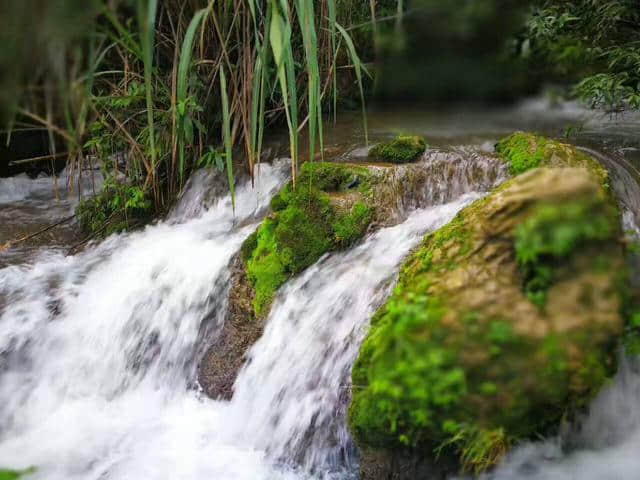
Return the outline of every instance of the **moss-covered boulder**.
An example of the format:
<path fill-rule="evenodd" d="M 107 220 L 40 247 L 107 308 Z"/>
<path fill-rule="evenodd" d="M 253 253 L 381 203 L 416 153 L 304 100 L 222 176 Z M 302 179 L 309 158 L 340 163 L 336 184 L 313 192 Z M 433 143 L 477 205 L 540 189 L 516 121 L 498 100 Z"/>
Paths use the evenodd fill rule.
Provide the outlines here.
<path fill-rule="evenodd" d="M 381 143 L 372 147 L 369 152 L 369 157 L 375 160 L 385 162 L 399 164 L 412 162 L 418 159 L 424 152 L 426 148 L 426 143 L 422 137 L 416 136 L 399 135 L 389 142 Z"/>
<path fill-rule="evenodd" d="M 200 384 L 209 397 L 228 399 L 233 395 L 233 385 L 248 349 L 261 335 L 270 304 L 278 289 L 291 277 L 313 263 L 326 252 L 348 247 L 364 235 L 368 230 L 400 223 L 411 209 L 447 201 L 476 187 L 483 189 L 490 188 L 501 175 L 505 166 L 495 158 L 475 158 L 471 161 L 451 152 L 439 154 L 424 164 L 389 166 L 335 163 L 309 163 L 303 164 L 295 190 L 290 183 L 271 201 L 271 212 L 257 231 L 248 238 L 231 264 L 232 274 L 226 318 L 214 338 L 202 338 L 204 353 L 200 360 L 198 378 Z"/>
<path fill-rule="evenodd" d="M 363 479 L 413 477 L 389 471 L 380 476 L 367 476 L 368 459 L 407 456 L 433 460 L 438 452 L 444 465 L 453 460 L 465 469 L 484 470 L 495 464 L 515 441 L 549 431 L 562 416 L 585 405 L 615 369 L 615 345 L 624 327 L 621 314 L 624 262 L 619 215 L 606 188 L 606 178 L 592 168 L 536 168 L 508 181 L 490 195 L 462 211 L 450 224 L 428 236 L 403 267 L 397 287 L 388 302 L 376 314 L 353 369 L 353 392 L 349 418 L 352 432 L 363 452 Z M 556 162 L 545 153 L 540 164 Z M 507 141 L 500 149 L 507 154 Z"/>
<path fill-rule="evenodd" d="M 272 212 L 255 233 L 245 243 L 243 250 L 249 279 L 255 290 L 254 306 L 256 315 L 262 315 L 270 304 L 278 289 L 286 280 L 316 262 L 324 253 L 349 246 L 363 236 L 372 220 L 374 211 L 371 200 L 371 187 L 376 176 L 368 167 L 335 163 L 307 163 L 302 166 L 296 185 L 290 184 L 285 187 L 272 199 L 271 206 Z"/>
<path fill-rule="evenodd" d="M 570 145 L 528 132 L 517 132 L 497 142 L 496 151 L 507 164 L 512 175 L 517 175 L 534 168 L 543 167 L 576 167 L 585 168 L 593 173 L 601 182 L 605 189 L 609 189 L 608 176 L 606 169 L 590 156 Z"/>

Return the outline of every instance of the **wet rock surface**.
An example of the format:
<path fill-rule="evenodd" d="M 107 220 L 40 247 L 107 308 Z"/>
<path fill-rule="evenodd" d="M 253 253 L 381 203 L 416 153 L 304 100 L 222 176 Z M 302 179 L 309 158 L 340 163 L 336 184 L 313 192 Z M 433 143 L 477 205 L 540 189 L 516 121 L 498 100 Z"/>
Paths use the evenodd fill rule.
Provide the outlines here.
<path fill-rule="evenodd" d="M 506 178 L 506 167 L 497 157 L 480 153 L 474 150 L 461 149 L 456 151 L 430 151 L 417 163 L 398 166 L 362 164 L 346 164 L 318 163 L 313 166 L 313 181 L 326 190 L 322 192 L 332 209 L 340 215 L 347 215 L 363 203 L 371 206 L 373 214 L 366 232 L 371 232 L 383 227 L 395 225 L 403 221 L 412 209 L 444 203 L 471 191 L 489 189 Z M 256 247 L 254 235 L 245 242 L 242 253 L 234 257 L 227 317 L 218 336 L 208 342 L 199 366 L 198 380 L 205 393 L 212 398 L 230 399 L 233 394 L 233 384 L 239 371 L 245 363 L 248 350 L 260 338 L 269 310 L 268 302 L 262 311 L 256 313 L 256 291 L 246 264 Z M 292 238 L 305 234 L 295 230 L 305 227 L 303 223 L 292 223 Z M 281 208 L 278 196 L 272 202 L 272 210 Z M 272 212 L 265 222 L 273 222 L 277 212 Z M 338 173 L 334 171 L 333 165 L 339 168 Z M 364 229 L 357 234 L 363 236 Z M 303 182 L 309 181 L 303 177 Z"/>
<path fill-rule="evenodd" d="M 233 384 L 246 359 L 246 354 L 251 346 L 259 339 L 262 334 L 264 325 L 264 318 L 256 317 L 253 308 L 254 292 L 246 273 L 246 266 L 240 255 L 236 255 L 232 261 L 231 270 L 231 284 L 227 315 L 219 333 L 208 347 L 200 363 L 198 374 L 198 382 L 208 396 L 215 399 L 229 400 L 233 394 Z"/>
<path fill-rule="evenodd" d="M 353 371 L 354 394 L 350 412 L 351 429 L 361 447 L 391 453 L 393 458 L 376 478 L 402 478 L 400 458 L 435 458 L 435 450 L 441 447 L 442 459 L 456 459 L 463 467 L 481 471 L 496 463 L 516 440 L 544 432 L 565 413 L 585 405 L 615 369 L 615 348 L 625 322 L 620 313 L 624 264 L 618 213 L 597 175 L 580 168 L 543 168 L 527 172 L 498 188 L 493 194 L 462 211 L 449 225 L 426 237 L 422 246 L 405 264 L 396 291 L 388 303 L 375 316 Z M 529 289 L 532 276 L 545 287 L 539 290 Z M 385 458 L 365 455 L 362 465 L 363 474 L 370 469 L 366 458 Z M 525 260 L 532 256 L 540 263 L 532 266 Z"/>

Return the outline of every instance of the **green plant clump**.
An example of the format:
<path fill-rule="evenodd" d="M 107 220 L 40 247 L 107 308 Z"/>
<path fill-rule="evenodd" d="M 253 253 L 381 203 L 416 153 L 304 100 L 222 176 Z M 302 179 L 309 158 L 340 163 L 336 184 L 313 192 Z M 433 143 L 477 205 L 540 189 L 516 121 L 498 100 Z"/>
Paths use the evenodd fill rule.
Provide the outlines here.
<path fill-rule="evenodd" d="M 78 221 L 82 229 L 91 235 L 104 236 L 128 230 L 149 220 L 153 213 L 152 203 L 145 193 L 140 187 L 119 183 L 113 180 L 107 180 L 104 185 L 102 191 L 94 197 L 81 201 L 76 210 Z"/>
<path fill-rule="evenodd" d="M 514 242 L 517 260 L 523 275 L 525 292 L 532 302 L 542 308 L 546 302 L 546 293 L 554 278 L 554 267 L 562 263 L 579 246 L 593 245 L 611 240 L 617 235 L 618 229 L 616 223 L 619 215 L 612 204 L 596 199 L 586 199 L 562 205 L 547 204 L 538 206 L 533 214 L 516 229 Z"/>
<path fill-rule="evenodd" d="M 272 200 L 271 205 L 273 213 L 245 243 L 242 250 L 246 263 L 248 275 L 255 289 L 254 309 L 257 315 L 261 315 L 271 302 L 278 288 L 290 278 L 314 263 L 326 252 L 350 246 L 364 235 L 372 219 L 373 210 L 364 200 L 369 187 L 371 176 L 366 168 L 347 165 L 324 163 L 307 163 L 302 166 L 297 185 L 288 184 Z M 352 196 L 356 200 L 343 207 L 338 200 L 344 196 Z"/>
<path fill-rule="evenodd" d="M 416 136 L 399 135 L 389 142 L 378 144 L 371 148 L 369 155 L 373 158 L 381 161 L 399 164 L 413 162 L 426 150 L 426 143 L 422 137 Z"/>
<path fill-rule="evenodd" d="M 530 169 L 541 167 L 579 167 L 586 168 L 597 176 L 605 189 L 609 189 L 609 179 L 607 171 L 594 159 L 572 146 L 531 133 L 517 132 L 497 142 L 496 151 L 508 165 L 511 175 L 518 175 Z"/>

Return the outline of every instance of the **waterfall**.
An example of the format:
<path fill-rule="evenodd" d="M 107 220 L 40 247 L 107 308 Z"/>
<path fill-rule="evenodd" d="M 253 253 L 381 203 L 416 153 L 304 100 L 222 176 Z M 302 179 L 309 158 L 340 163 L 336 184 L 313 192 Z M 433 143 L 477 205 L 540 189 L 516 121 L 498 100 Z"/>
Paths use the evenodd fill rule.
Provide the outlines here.
<path fill-rule="evenodd" d="M 231 273 L 230 261 L 266 212 L 270 198 L 287 180 L 288 164 L 262 165 L 256 189 L 247 182 L 238 185 L 236 212 L 218 184 L 224 180 L 215 173 L 200 172 L 191 179 L 189 188 L 166 220 L 136 233 L 115 235 L 75 256 L 65 256 L 56 250 L 44 251 L 27 262 L 0 269 L 0 467 L 17 468 L 36 467 L 35 480 L 205 480 L 346 480 L 358 478 L 357 456 L 346 425 L 346 411 L 351 389 L 350 370 L 372 315 L 392 289 L 400 263 L 428 232 L 441 226 L 481 194 L 467 193 L 472 188 L 487 189 L 504 174 L 488 160 L 485 174 L 468 168 L 464 162 L 431 156 L 420 166 L 446 183 L 427 183 L 421 197 L 412 195 L 399 176 L 394 185 L 416 200 L 399 224 L 377 230 L 349 251 L 329 253 L 282 288 L 274 302 L 261 339 L 250 349 L 247 361 L 236 380 L 231 401 L 211 401 L 200 392 L 196 380 L 197 353 L 203 330 L 213 336 L 224 321 Z M 635 453 L 640 447 L 640 364 L 625 359 L 617 376 L 592 404 L 589 412 L 572 431 L 546 441 L 516 447 L 505 463 L 488 477 L 497 480 L 636 478 L 640 463 Z M 633 207 L 634 191 L 622 199 L 627 227 L 636 227 Z M 617 192 L 631 189 L 623 171 L 612 177 Z M 446 181 L 457 187 L 455 200 L 447 196 Z M 441 170 L 445 162 L 460 171 Z M 450 202 L 426 207 L 429 202 Z"/>
<path fill-rule="evenodd" d="M 287 165 L 264 166 L 257 189 L 247 184 L 237 190 L 238 208 L 234 217 L 228 196 L 202 215 L 182 223 L 165 222 L 132 234 L 112 236 L 99 245 L 71 258 L 55 252 L 41 255 L 32 265 L 16 265 L 0 270 L 0 464 L 4 467 L 38 466 L 37 479 L 200 478 L 208 471 L 199 465 L 209 456 L 221 455 L 214 449 L 206 453 L 200 451 L 199 442 L 207 443 L 208 426 L 217 412 L 186 391 L 194 377 L 193 353 L 200 325 L 204 317 L 214 317 L 209 322 L 223 319 L 228 283 L 228 261 L 255 226 L 256 218 L 286 179 Z"/>
<path fill-rule="evenodd" d="M 414 211 L 403 224 L 381 230 L 350 251 L 326 256 L 284 287 L 273 306 L 264 334 L 251 350 L 248 364 L 238 377 L 228 414 L 233 424 L 233 436 L 244 442 L 250 442 L 259 449 L 268 451 L 273 458 L 282 459 L 293 456 L 304 466 L 304 470 L 335 473 L 340 479 L 353 468 L 349 436 L 345 426 L 345 409 L 349 395 L 351 369 L 371 316 L 387 295 L 395 273 L 407 253 L 418 244 L 426 232 L 436 229 L 450 221 L 456 212 L 480 196 L 468 194 L 449 204 Z"/>
<path fill-rule="evenodd" d="M 478 195 L 468 195 L 446 205 L 412 211 L 402 224 L 380 230 L 349 251 L 328 255 L 288 284 L 276 299 L 262 339 L 252 348 L 248 363 L 238 377 L 234 396 L 230 402 L 209 400 L 199 393 L 195 380 L 197 344 L 203 328 L 214 332 L 224 319 L 230 278 L 230 260 L 265 212 L 270 198 L 286 180 L 287 164 L 263 165 L 256 190 L 248 183 L 238 186 L 235 216 L 228 195 L 213 201 L 208 209 L 201 208 L 209 176 L 198 176 L 167 220 L 135 233 L 116 235 L 72 257 L 48 250 L 27 262 L 0 269 L 0 467 L 9 468 L 38 467 L 33 478 L 50 480 L 189 479 L 253 480 L 262 479 L 347 478 L 357 472 L 344 416 L 350 387 L 349 371 L 371 314 L 388 292 L 400 262 L 427 231 L 441 226 Z"/>

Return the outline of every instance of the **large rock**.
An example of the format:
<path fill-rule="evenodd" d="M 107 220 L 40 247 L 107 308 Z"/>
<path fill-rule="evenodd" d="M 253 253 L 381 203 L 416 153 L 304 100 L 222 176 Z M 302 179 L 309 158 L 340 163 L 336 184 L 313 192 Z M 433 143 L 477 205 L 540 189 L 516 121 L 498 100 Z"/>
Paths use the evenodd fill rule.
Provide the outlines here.
<path fill-rule="evenodd" d="M 603 172 L 590 162 L 585 168 L 540 168 L 529 171 L 507 182 L 488 197 L 463 210 L 450 224 L 428 237 L 404 265 L 397 287 L 387 304 L 377 312 L 353 370 L 353 396 L 350 411 L 350 428 L 363 451 L 362 466 L 363 479 L 417 478 L 403 472 L 407 465 L 430 469 L 430 478 L 444 477 L 453 460 L 464 469 L 483 470 L 495 464 L 515 441 L 548 432 L 562 416 L 585 405 L 615 368 L 616 343 L 625 326 L 620 312 L 625 268 L 618 212 L 609 194 Z"/>

